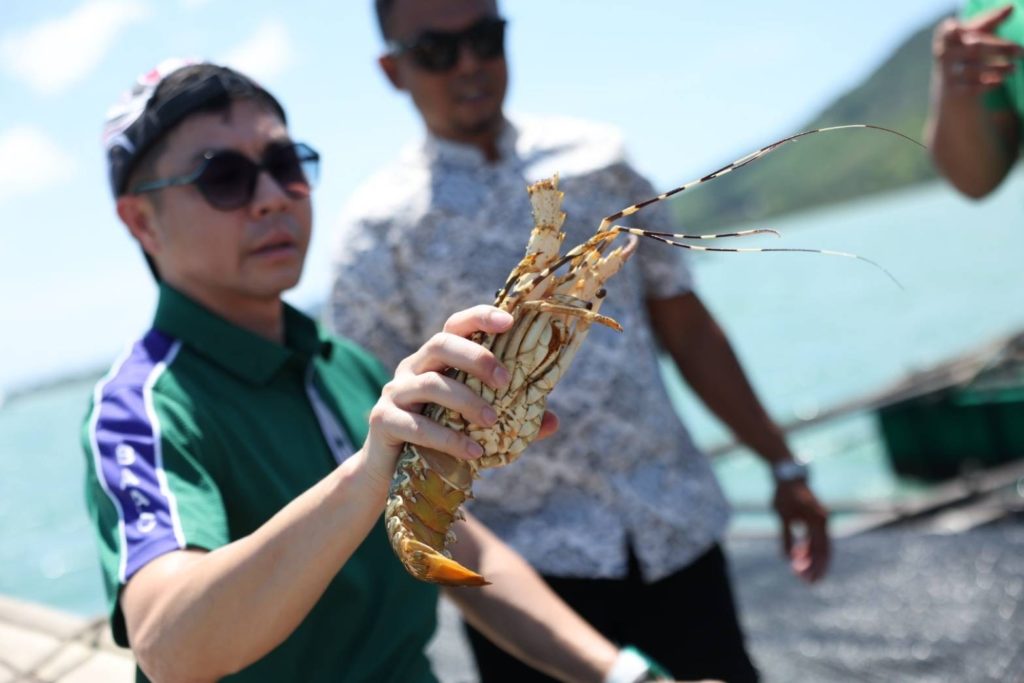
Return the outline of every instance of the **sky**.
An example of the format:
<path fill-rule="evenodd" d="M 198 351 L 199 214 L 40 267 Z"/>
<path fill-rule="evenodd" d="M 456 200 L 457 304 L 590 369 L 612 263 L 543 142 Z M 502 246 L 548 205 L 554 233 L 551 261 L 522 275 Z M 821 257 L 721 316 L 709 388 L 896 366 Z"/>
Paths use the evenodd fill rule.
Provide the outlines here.
<path fill-rule="evenodd" d="M 301 306 L 317 302 L 327 290 L 332 230 L 345 200 L 360 181 L 423 133 L 408 98 L 392 90 L 375 65 L 381 46 L 370 0 L 272 2 L 265 0 L 1 0 L 0 5 L 0 297 L 0 393 L 69 372 L 103 366 L 148 325 L 156 291 L 136 249 L 114 215 L 100 143 L 100 129 L 106 110 L 139 74 L 170 56 L 201 58 L 229 64 L 257 78 L 285 104 L 292 136 L 318 148 L 324 160 L 315 198 L 315 233 L 304 279 L 288 298 Z M 501 13 L 510 20 L 507 49 L 512 81 L 506 108 L 512 112 L 561 114 L 605 121 L 621 127 L 632 162 L 660 188 L 675 186 L 796 129 L 880 64 L 909 34 L 955 10 L 950 0 L 861 0 L 855 4 L 810 0 L 687 2 L 679 0 L 504 0 Z"/>

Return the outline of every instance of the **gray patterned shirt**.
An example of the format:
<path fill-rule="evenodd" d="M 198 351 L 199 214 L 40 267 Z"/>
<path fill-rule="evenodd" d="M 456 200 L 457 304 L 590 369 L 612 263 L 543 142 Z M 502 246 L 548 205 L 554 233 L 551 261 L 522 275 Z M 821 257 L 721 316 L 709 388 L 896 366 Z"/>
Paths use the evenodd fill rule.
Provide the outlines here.
<path fill-rule="evenodd" d="M 619 579 L 627 573 L 626 539 L 632 543 L 645 579 L 657 580 L 689 564 L 723 535 L 730 512 L 705 455 L 698 451 L 673 409 L 659 372 L 657 347 L 646 317 L 645 298 L 668 298 L 689 291 L 693 283 L 680 250 L 642 239 L 637 252 L 607 287 L 608 297 L 601 311 L 622 323 L 622 334 L 596 325 L 548 402 L 562 425 L 555 436 L 534 444 L 512 466 L 488 471 L 475 485 L 471 511 L 545 575 Z M 451 312 L 488 302 L 523 255 L 532 224 L 526 184 L 558 172 L 567 215 L 565 249 L 591 236 L 602 217 L 655 194 L 650 184 L 626 163 L 619 134 L 612 128 L 573 119 L 519 119 L 507 125 L 499 140 L 500 160 L 489 164 L 477 149 L 431 137 L 405 151 L 396 163 L 371 178 L 354 195 L 345 210 L 335 250 L 333 290 L 325 313 L 329 327 L 365 346 L 391 368 L 442 327 Z M 635 224 L 664 232 L 673 227 L 662 203 L 641 211 Z"/>

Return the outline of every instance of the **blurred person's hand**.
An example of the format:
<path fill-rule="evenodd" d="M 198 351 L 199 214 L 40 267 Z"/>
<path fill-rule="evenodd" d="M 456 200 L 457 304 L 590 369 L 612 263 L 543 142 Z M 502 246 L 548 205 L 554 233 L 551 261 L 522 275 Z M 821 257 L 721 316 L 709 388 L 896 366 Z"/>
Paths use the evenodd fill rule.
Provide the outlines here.
<path fill-rule="evenodd" d="M 933 36 L 932 49 L 937 79 L 945 94 L 973 98 L 1001 84 L 1014 68 L 1013 61 L 1024 54 L 1022 46 L 998 37 L 994 33 L 1013 11 L 1012 4 L 985 13 L 964 22 L 951 18 L 942 21 L 936 28 Z"/>
<path fill-rule="evenodd" d="M 773 501 L 773 505 L 780 519 L 782 530 L 783 551 L 796 575 L 808 583 L 816 582 L 825 575 L 830 559 L 831 547 L 827 529 L 828 514 L 826 509 L 816 498 L 804 479 L 778 482 Z"/>

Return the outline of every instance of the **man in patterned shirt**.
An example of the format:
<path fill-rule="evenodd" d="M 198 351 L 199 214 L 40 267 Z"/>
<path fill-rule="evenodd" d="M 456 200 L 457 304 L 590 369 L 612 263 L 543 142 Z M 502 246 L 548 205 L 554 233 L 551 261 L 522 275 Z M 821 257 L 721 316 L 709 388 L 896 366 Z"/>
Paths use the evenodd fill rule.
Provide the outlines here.
<path fill-rule="evenodd" d="M 637 644 L 679 677 L 714 677 L 732 681 L 756 680 L 757 674 L 745 651 L 720 545 L 728 521 L 728 507 L 705 455 L 698 451 L 674 411 L 659 374 L 658 344 L 667 351 L 701 399 L 743 440 L 770 463 L 776 475 L 775 507 L 782 521 L 785 549 L 795 571 L 809 582 L 823 577 L 830 553 L 825 511 L 809 489 L 804 472 L 754 395 L 722 331 L 694 292 L 690 276 L 677 251 L 643 239 L 637 252 L 610 284 L 603 312 L 623 323 L 624 333 L 594 328 L 570 371 L 551 396 L 551 407 L 562 418 L 559 436 L 530 448 L 515 465 L 488 473 L 476 486 L 472 510 L 537 568 L 557 592 L 614 641 Z M 454 310 L 487 300 L 521 257 L 532 224 L 525 186 L 558 171 L 565 194 L 567 245 L 584 241 L 604 216 L 656 192 L 625 160 L 618 133 L 600 124 L 557 118 L 509 120 L 502 111 L 508 72 L 503 53 L 504 23 L 493 0 L 376 0 L 377 14 L 389 50 L 379 62 L 391 84 L 410 95 L 426 126 L 426 138 L 360 188 L 347 206 L 338 242 L 333 290 L 326 313 L 329 321 L 393 366 Z M 549 680 L 500 655 L 472 630 L 469 635 L 484 682 Z M 646 228 L 667 231 L 672 227 L 662 204 L 641 213 Z M 673 630 L 653 616 L 672 611 Z M 807 533 L 797 539 L 792 530 L 801 524 Z"/>

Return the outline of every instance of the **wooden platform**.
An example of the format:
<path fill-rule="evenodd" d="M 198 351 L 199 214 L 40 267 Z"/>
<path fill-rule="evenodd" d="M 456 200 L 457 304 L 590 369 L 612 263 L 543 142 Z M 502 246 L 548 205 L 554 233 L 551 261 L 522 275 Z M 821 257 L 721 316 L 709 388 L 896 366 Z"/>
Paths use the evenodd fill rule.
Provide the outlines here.
<path fill-rule="evenodd" d="M 85 619 L 39 605 L 0 596 L 0 683 L 26 682 L 53 683 L 105 683 L 134 681 L 134 662 L 128 651 L 118 647 L 112 641 L 105 618 Z"/>

